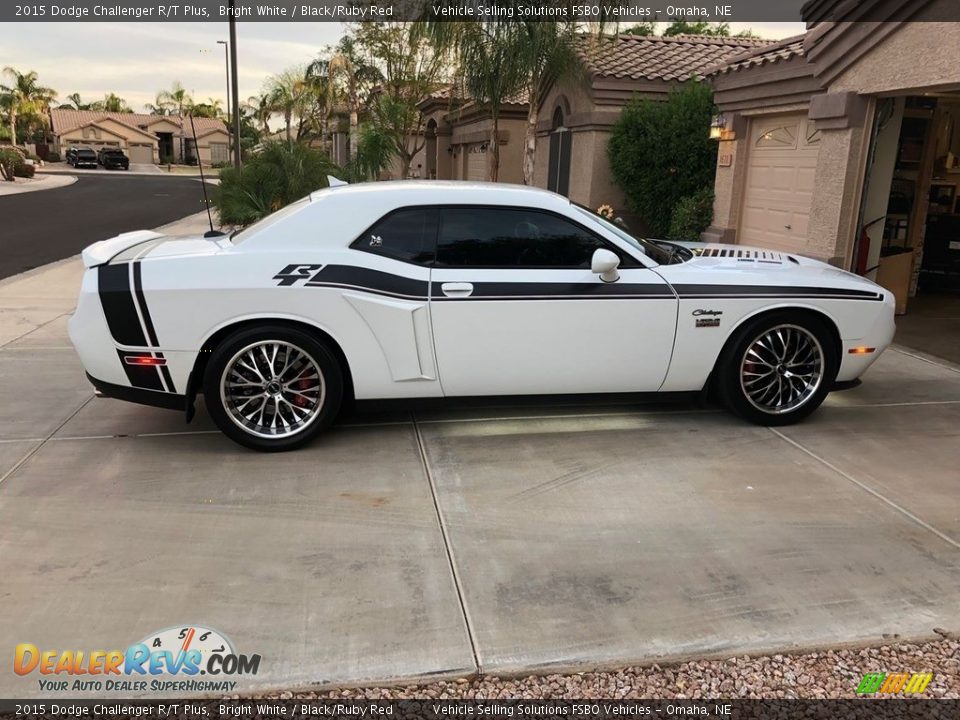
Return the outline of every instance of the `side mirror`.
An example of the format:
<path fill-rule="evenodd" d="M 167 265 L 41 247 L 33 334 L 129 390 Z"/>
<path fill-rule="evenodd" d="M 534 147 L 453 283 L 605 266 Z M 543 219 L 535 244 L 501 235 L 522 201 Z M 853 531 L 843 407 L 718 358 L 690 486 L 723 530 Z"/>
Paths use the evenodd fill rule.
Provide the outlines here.
<path fill-rule="evenodd" d="M 616 254 L 606 249 L 600 248 L 595 251 L 592 257 L 591 264 L 592 273 L 599 274 L 602 281 L 608 283 L 616 282 L 620 277 L 618 271 L 620 260 Z"/>

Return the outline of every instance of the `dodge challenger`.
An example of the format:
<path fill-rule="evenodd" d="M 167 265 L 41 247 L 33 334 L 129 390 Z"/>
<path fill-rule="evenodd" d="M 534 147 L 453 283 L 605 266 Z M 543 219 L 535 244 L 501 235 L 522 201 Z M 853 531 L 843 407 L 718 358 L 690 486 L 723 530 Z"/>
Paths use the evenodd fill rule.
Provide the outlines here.
<path fill-rule="evenodd" d="M 747 421 L 767 425 L 794 423 L 813 412 L 831 390 L 858 379 L 893 339 L 894 299 L 890 292 L 861 277 L 792 253 L 735 245 L 665 242 L 641 238 L 559 195 L 527 187 L 463 182 L 403 181 L 336 186 L 320 190 L 231 235 L 215 237 L 169 237 L 145 230 L 91 244 L 81 255 L 86 269 L 69 333 L 92 383 L 100 395 L 186 412 L 188 421 L 199 393 L 218 427 L 237 443 L 265 452 L 301 447 L 329 426 L 346 400 L 505 395 L 713 391 L 729 409 Z"/>

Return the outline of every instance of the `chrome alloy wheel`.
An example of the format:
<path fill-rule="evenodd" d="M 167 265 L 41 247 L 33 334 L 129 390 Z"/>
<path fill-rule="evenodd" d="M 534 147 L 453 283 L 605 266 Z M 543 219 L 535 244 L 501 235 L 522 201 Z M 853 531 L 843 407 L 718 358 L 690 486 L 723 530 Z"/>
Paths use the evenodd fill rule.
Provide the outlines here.
<path fill-rule="evenodd" d="M 308 353 L 298 346 L 280 340 L 263 340 L 248 345 L 237 352 L 226 364 L 220 382 L 220 392 L 223 405 L 232 421 L 246 432 L 264 438 L 286 438 L 301 432 L 317 419 L 323 407 L 326 391 L 324 379 L 319 363 Z"/>
<path fill-rule="evenodd" d="M 822 346 L 814 334 L 801 326 L 784 324 L 766 330 L 749 344 L 742 359 L 740 371 L 740 383 L 744 395 L 753 406 L 762 412 L 775 415 L 791 412 L 806 404 L 816 393 L 823 381 L 824 365 L 824 355 Z"/>

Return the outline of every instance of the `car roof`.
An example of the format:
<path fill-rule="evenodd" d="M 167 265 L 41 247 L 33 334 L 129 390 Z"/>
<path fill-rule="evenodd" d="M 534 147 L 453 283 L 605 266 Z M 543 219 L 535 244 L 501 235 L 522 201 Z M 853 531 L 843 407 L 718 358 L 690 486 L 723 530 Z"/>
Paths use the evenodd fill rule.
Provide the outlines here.
<path fill-rule="evenodd" d="M 394 180 L 341 185 L 316 191 L 310 197 L 312 201 L 352 197 L 361 202 L 365 199 L 384 199 L 388 196 L 395 205 L 460 204 L 480 205 L 485 204 L 527 206 L 548 209 L 561 209 L 569 206 L 570 202 L 567 198 L 547 190 L 522 185 L 492 182 L 480 182 L 449 180 Z"/>

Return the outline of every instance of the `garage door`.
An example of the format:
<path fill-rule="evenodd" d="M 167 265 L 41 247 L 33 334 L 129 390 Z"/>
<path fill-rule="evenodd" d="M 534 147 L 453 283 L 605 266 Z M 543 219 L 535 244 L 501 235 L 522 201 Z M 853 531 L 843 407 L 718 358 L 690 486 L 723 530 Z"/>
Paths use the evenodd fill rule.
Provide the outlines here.
<path fill-rule="evenodd" d="M 746 184 L 739 227 L 738 239 L 740 243 L 757 245 L 795 252 L 804 252 L 818 156 L 820 135 L 812 122 L 802 113 L 753 119 L 749 139 Z"/>
<path fill-rule="evenodd" d="M 148 164 L 153 162 L 153 149 L 151 145 L 145 144 L 139 145 L 135 144 L 131 144 L 128 149 L 128 154 L 130 162 L 133 163 Z"/>
<path fill-rule="evenodd" d="M 468 146 L 467 155 L 467 169 L 466 180 L 473 181 L 487 181 L 489 178 L 489 173 L 488 160 L 486 152 L 486 144 L 479 144 L 473 144 Z"/>

